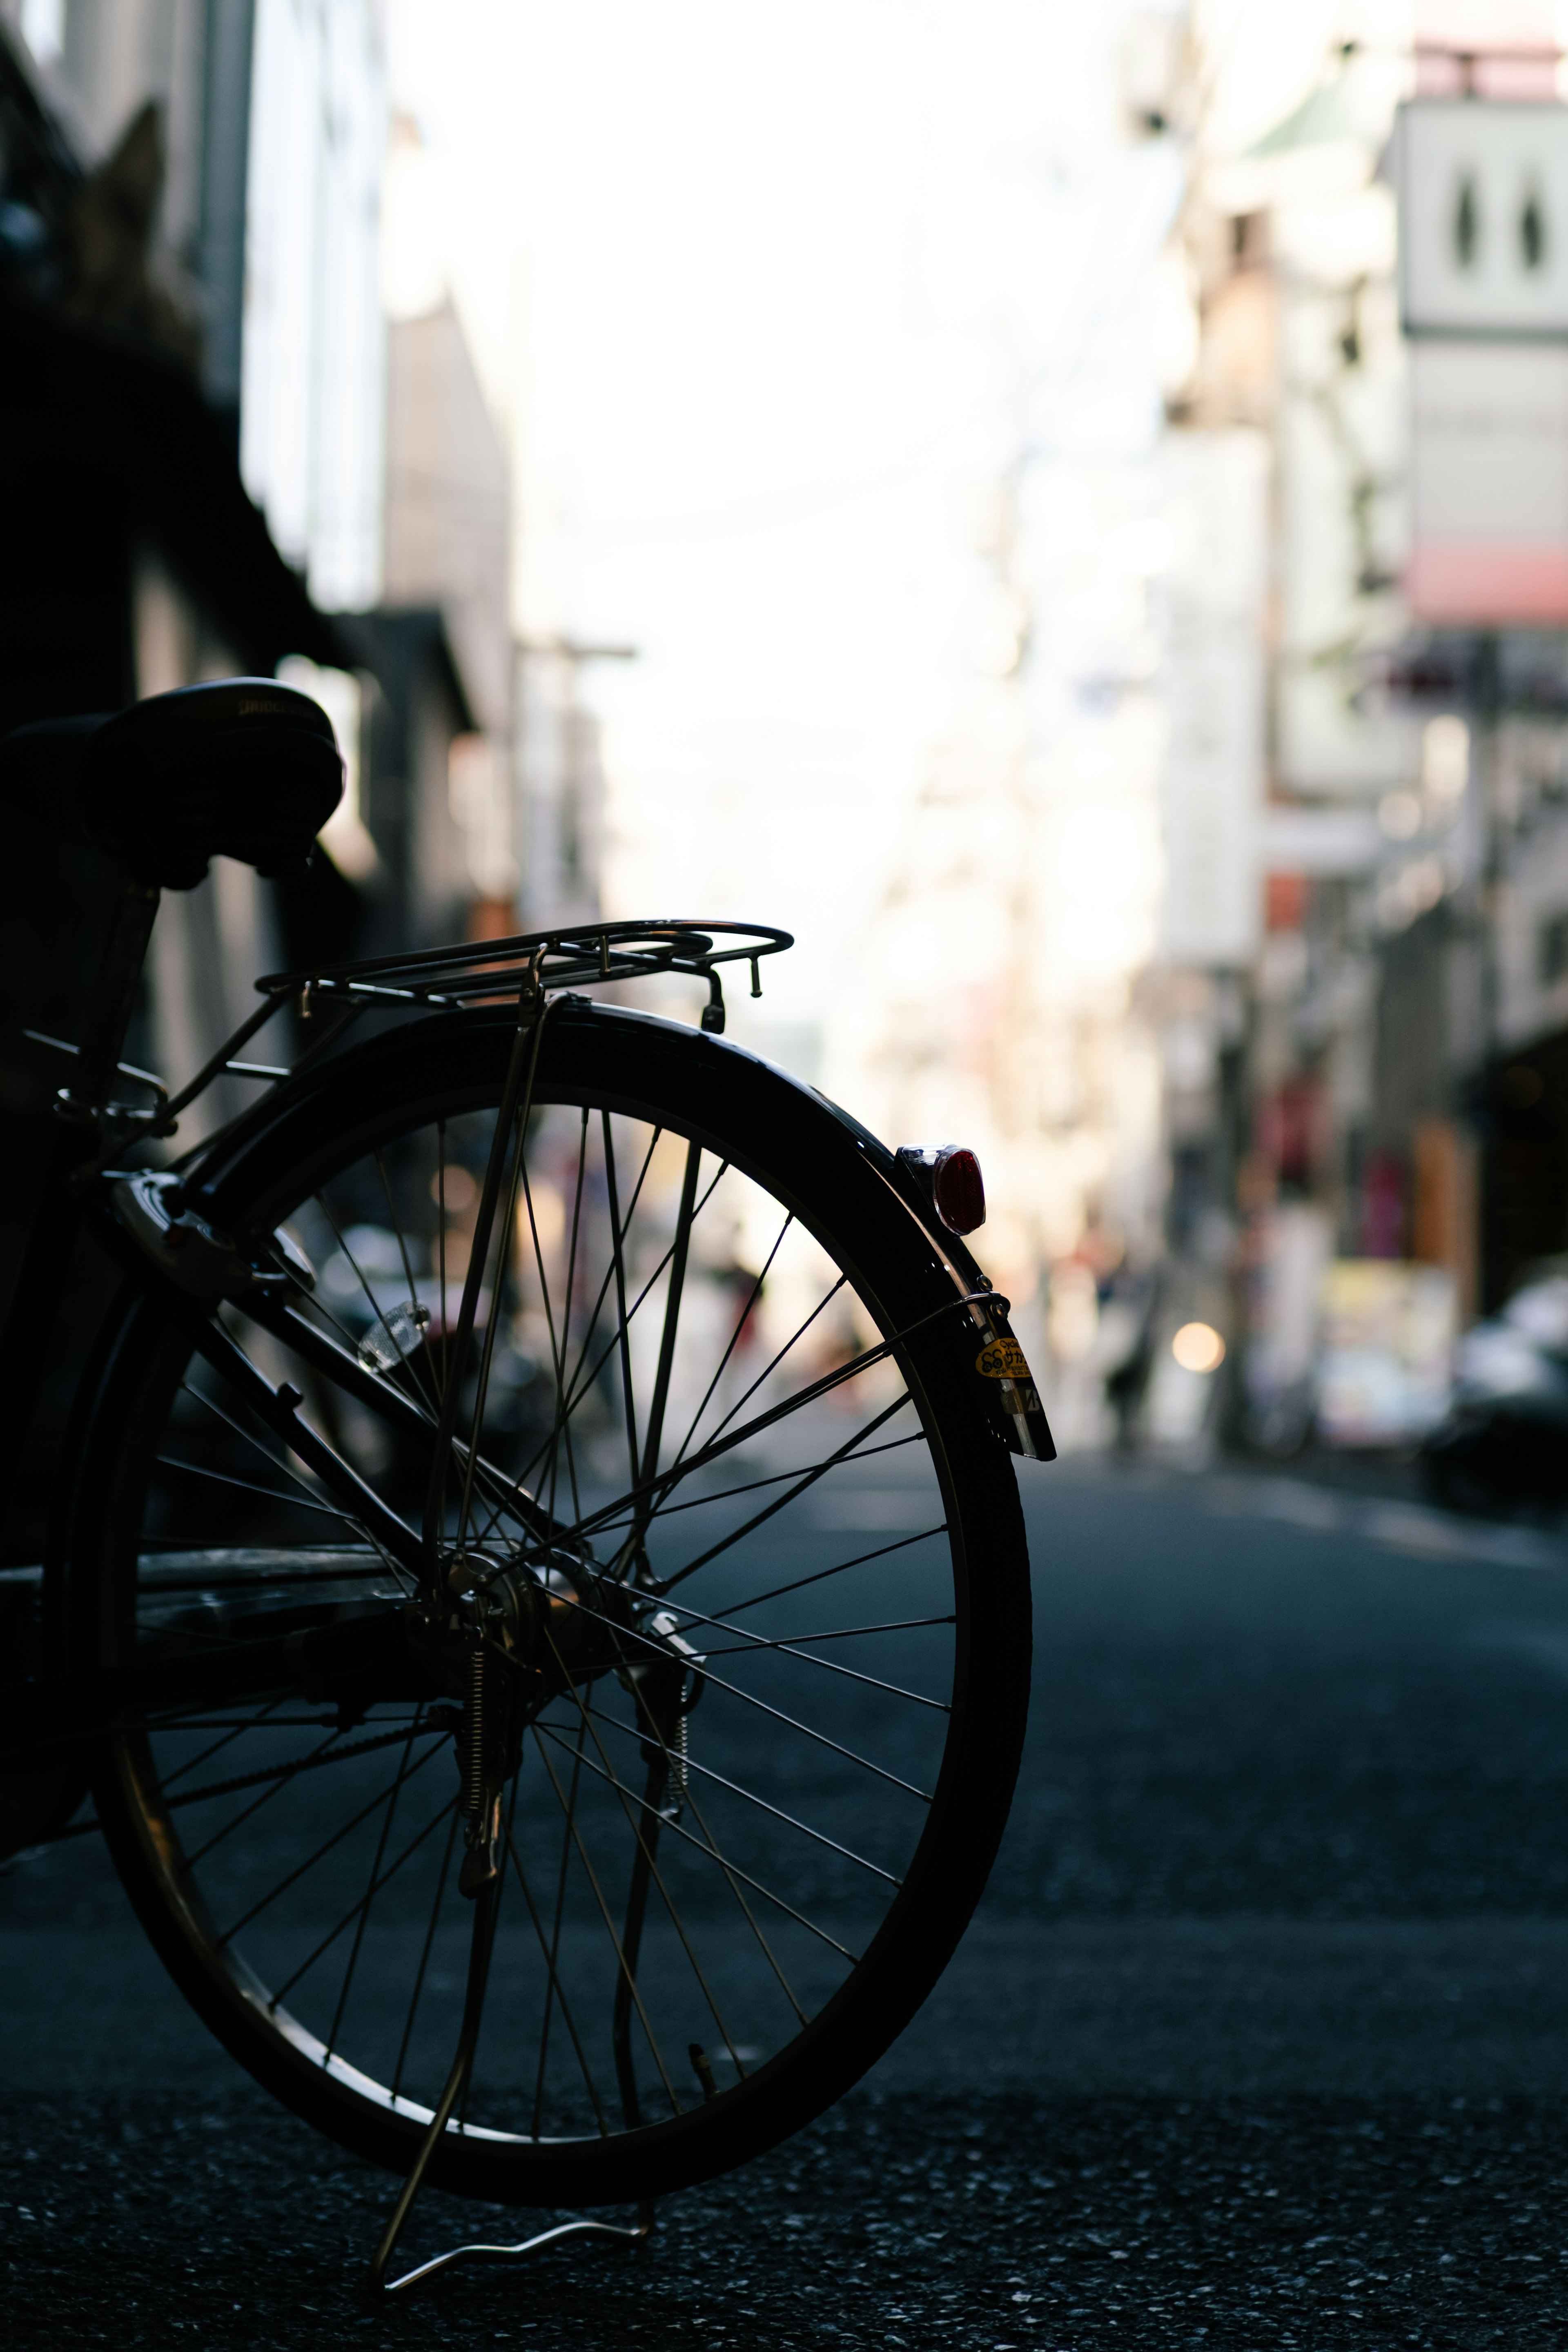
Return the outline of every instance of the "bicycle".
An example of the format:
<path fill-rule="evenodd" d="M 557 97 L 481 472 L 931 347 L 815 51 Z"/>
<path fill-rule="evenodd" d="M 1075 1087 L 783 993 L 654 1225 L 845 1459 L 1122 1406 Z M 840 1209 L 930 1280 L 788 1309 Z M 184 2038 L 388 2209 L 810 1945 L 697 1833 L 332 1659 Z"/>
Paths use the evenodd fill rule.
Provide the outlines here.
<path fill-rule="evenodd" d="M 316 704 L 270 681 L 228 680 L 153 698 L 111 719 L 24 729 L 0 747 L 0 799 L 97 843 L 124 868 L 120 908 L 58 1114 L 46 1191 L 7 1318 L 0 1433 L 14 1473 L 37 1364 L 78 1233 L 108 1255 L 121 1285 L 79 1387 L 42 1568 L 40 1671 L 14 1694 L 8 1761 L 48 1777 L 90 1762 L 93 1817 L 155 1949 L 202 2020 L 265 2087 L 331 2139 L 405 2178 L 377 2276 L 421 2181 L 513 2206 L 641 2207 L 747 2160 L 819 2115 L 891 2044 L 946 1966 L 986 1880 L 1017 1775 L 1028 1687 L 1028 1560 L 1011 1458 L 1055 1451 L 1007 1311 L 963 1239 L 984 1216 L 978 1167 L 966 1151 L 889 1150 L 823 1096 L 724 1040 L 723 978 L 793 944 L 774 928 L 713 922 L 611 922 L 261 978 L 255 1013 L 178 1091 L 120 1061 L 162 887 L 189 887 L 221 853 L 274 875 L 303 862 L 342 787 L 336 740 Z M 708 986 L 699 1027 L 589 996 L 597 986 L 678 974 Z M 252 1108 L 161 1166 L 178 1119 L 223 1071 L 258 1087 Z M 245 1057 L 268 1024 L 295 1046 L 268 1063 Z"/>

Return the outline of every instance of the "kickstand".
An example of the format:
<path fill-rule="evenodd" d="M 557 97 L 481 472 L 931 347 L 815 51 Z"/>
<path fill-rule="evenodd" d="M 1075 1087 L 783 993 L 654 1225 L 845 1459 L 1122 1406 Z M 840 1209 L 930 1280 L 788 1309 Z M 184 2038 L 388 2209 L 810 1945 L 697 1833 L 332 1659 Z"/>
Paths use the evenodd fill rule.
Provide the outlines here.
<path fill-rule="evenodd" d="M 467 2261 L 516 2262 L 566 2239 L 589 2235 L 637 2244 L 651 2233 L 655 2211 L 651 2200 L 639 2205 L 636 2224 L 629 2227 L 594 2221 L 575 2221 L 558 2225 L 512 2245 L 472 2243 L 452 2248 L 388 2282 L 384 2273 L 451 2115 L 468 2084 L 479 2039 L 496 1921 L 496 1888 L 491 1885 L 478 1894 L 463 2020 L 452 2069 L 371 2265 L 370 2283 L 374 2291 L 395 2294 L 457 2263 Z"/>
<path fill-rule="evenodd" d="M 416 2284 L 447 2266 L 464 2261 L 517 2262 L 568 2238 L 592 2236 L 637 2244 L 648 2236 L 654 2224 L 654 2204 L 646 2202 L 639 2206 L 637 2222 L 630 2227 L 582 2219 L 557 2225 L 510 2246 L 477 2242 L 461 2245 L 435 2256 L 392 2281 L 383 2279 L 381 2267 L 391 2250 L 395 2231 L 389 2231 L 373 2267 L 373 2280 L 385 2294 L 393 2294 Z"/>

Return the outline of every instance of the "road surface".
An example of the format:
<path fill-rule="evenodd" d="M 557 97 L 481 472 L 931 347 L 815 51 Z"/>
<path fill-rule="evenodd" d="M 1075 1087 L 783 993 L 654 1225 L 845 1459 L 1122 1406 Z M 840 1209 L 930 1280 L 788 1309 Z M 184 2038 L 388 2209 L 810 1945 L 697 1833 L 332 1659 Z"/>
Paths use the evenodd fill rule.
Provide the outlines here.
<path fill-rule="evenodd" d="M 142 1941 L 95 1839 L 54 1850 L 0 1878 L 0 2326 L 16 2346 L 598 2345 L 984 2347 L 1216 2345 L 1551 2345 L 1568 2339 L 1568 1548 L 1540 1532 L 1463 1526 L 1401 1501 L 1237 1471 L 1195 1475 L 1076 1461 L 1024 1468 L 1037 1599 L 1037 1679 L 1029 1749 L 1003 1855 L 962 1952 L 913 2029 L 834 2116 L 742 2175 L 668 2201 L 647 2249 L 558 2251 L 528 2269 L 458 2272 L 407 2305 L 367 2305 L 359 2279 L 389 2204 L 389 2184 L 271 2108 L 186 2013 Z M 410 2230 L 414 2251 L 519 2230 L 519 2219 L 430 2200 Z"/>

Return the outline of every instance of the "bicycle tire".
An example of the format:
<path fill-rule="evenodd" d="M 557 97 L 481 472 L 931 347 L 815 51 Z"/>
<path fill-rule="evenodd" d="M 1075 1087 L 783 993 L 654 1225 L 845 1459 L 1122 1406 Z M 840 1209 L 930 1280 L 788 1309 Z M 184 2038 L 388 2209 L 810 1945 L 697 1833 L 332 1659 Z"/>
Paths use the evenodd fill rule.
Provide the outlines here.
<path fill-rule="evenodd" d="M 630 2108 L 609 2128 L 603 2112 L 588 2126 L 544 2128 L 554 2111 L 536 2090 L 529 2129 L 521 2128 L 519 2099 L 495 2106 L 496 2120 L 455 2121 L 444 2136 L 430 2179 L 449 2190 L 516 2205 L 592 2206 L 657 2196 L 713 2176 L 749 2159 L 811 2120 L 857 2081 L 889 2045 L 931 1990 L 982 1892 L 1008 1811 L 1024 1736 L 1028 1687 L 1029 1591 L 1026 1541 L 1009 1454 L 992 1402 L 993 1384 L 976 1377 L 974 1330 L 963 1311 L 955 1312 L 952 1275 L 918 1216 L 891 1187 L 893 1162 L 821 1097 L 733 1045 L 649 1016 L 568 999 L 553 1007 L 541 1045 L 526 1150 L 536 1150 L 534 1140 L 568 1131 L 579 1120 L 584 1139 L 600 1120 L 605 1139 L 605 1176 L 616 1136 L 653 1130 L 646 1169 L 654 1164 L 660 1135 L 718 1164 L 721 1191 L 731 1172 L 784 1216 L 783 1234 L 802 1236 L 802 1252 L 815 1252 L 836 1272 L 833 1297 L 858 1303 L 855 1345 L 865 1339 L 867 1324 L 885 1340 L 901 1336 L 888 1357 L 918 1423 L 914 1437 L 903 1443 L 899 1469 L 939 1496 L 943 1518 L 933 1538 L 930 1530 L 878 1545 L 871 1538 L 884 1531 L 867 1522 L 865 1548 L 872 1565 L 829 1563 L 823 1577 L 858 1577 L 870 1591 L 896 1570 L 910 1590 L 934 1591 L 940 1583 L 952 1609 L 910 1622 L 931 1629 L 951 1623 L 951 1633 L 904 1634 L 889 1612 L 890 1632 L 873 1624 L 883 1647 L 849 1653 L 864 1663 L 911 1654 L 917 1640 L 945 1643 L 946 1697 L 904 1691 L 910 1706 L 897 1710 L 872 1694 L 868 1722 L 890 1727 L 886 1755 L 896 1763 L 905 1755 L 897 1741 L 918 1737 L 905 1731 L 915 1700 L 921 1755 L 936 1758 L 928 1790 L 877 1762 L 861 1759 L 882 1779 L 858 1782 L 851 1803 L 833 1780 L 810 1776 L 846 1769 L 823 1759 L 844 1727 L 841 1715 L 820 1714 L 830 1728 L 810 1749 L 788 1738 L 770 1717 L 795 1718 L 757 1695 L 779 1690 L 765 1675 L 784 1672 L 790 1652 L 783 1639 L 745 1633 L 770 1654 L 765 1660 L 741 1643 L 741 1656 L 726 1658 L 727 1676 L 704 1657 L 703 1709 L 692 1719 L 691 1757 L 681 1788 L 692 1805 L 698 1772 L 710 1807 L 731 1778 L 702 1760 L 700 1738 L 721 1762 L 731 1754 L 753 1752 L 746 1741 L 772 1741 L 755 1768 L 775 1776 L 767 1784 L 774 1796 L 805 1790 L 821 1823 L 854 1821 L 857 1844 L 837 1846 L 858 1856 L 858 1846 L 886 1833 L 889 1856 L 897 1841 L 889 1824 L 906 1801 L 883 1784 L 909 1786 L 921 1798 L 919 1830 L 909 1832 L 902 1868 L 886 1872 L 892 1892 L 865 1939 L 854 1940 L 846 1927 L 837 1948 L 848 1954 L 837 1979 L 808 2011 L 791 1990 L 798 2012 L 777 2045 L 749 2060 L 742 2039 L 723 2027 L 734 2049 L 730 2058 L 720 2055 L 731 2080 L 720 2084 L 710 2060 L 707 2074 L 675 2085 L 660 2053 L 651 2018 L 643 2018 L 637 1971 L 621 1961 L 607 1901 L 600 1900 L 607 1942 L 615 1946 L 617 1991 L 628 1981 L 646 2034 L 638 2032 L 635 2067 L 648 2065 L 644 2041 L 654 2050 L 672 2111 L 649 2119 L 634 2080 Z M 97 1805 L 111 1853 L 142 1925 L 190 2004 L 237 2059 L 268 2089 L 324 2135 L 395 2172 L 407 2171 L 434 2101 L 398 2089 L 390 2100 L 386 2068 L 378 2075 L 346 2053 L 347 2027 L 309 2028 L 281 2002 L 278 1966 L 268 1974 L 240 1951 L 239 1930 L 218 1927 L 217 1879 L 226 1868 L 247 1889 L 247 1871 L 281 1867 L 294 1852 L 280 1830 L 276 1853 L 265 1842 L 289 1809 L 262 1810 L 284 1793 L 296 1812 L 317 1800 L 300 1792 L 350 1783 L 353 1772 L 371 1769 L 363 1756 L 337 1774 L 321 1771 L 310 1780 L 301 1766 L 265 1764 L 276 1776 L 254 1804 L 245 1791 L 222 1799 L 235 1825 L 226 1862 L 213 1864 L 216 1838 L 182 1843 L 174 1781 L 191 1769 L 188 1728 L 135 1728 L 113 1734 L 104 1747 L 95 1782 Z M 165 1449 L 191 1443 L 193 1400 L 211 1409 L 214 1399 L 187 1378 L 193 1361 L 188 1339 L 158 1299 L 132 1286 L 121 1303 L 98 1376 L 75 1477 L 66 1550 L 68 1642 L 74 1668 L 85 1674 L 122 1661 L 140 1644 L 205 1640 L 184 1600 L 172 1620 L 165 1589 L 170 1563 L 198 1559 L 197 1580 L 206 1572 L 212 1590 L 202 1605 L 210 1603 L 235 1640 L 251 1631 L 257 1611 L 277 1601 L 279 1553 L 296 1546 L 302 1579 L 319 1553 L 296 1536 L 247 1548 L 258 1507 L 227 1471 L 207 1472 L 220 1486 L 200 1489 L 216 1496 L 224 1544 L 189 1547 L 188 1527 L 168 1498 L 200 1482 L 201 1472 Z M 423 1171 L 426 1139 L 437 1129 L 444 1156 L 447 1139 L 464 1122 L 492 1118 L 516 1027 L 497 1014 L 436 1015 L 359 1045 L 279 1095 L 222 1141 L 202 1170 L 201 1211 L 233 1232 L 268 1230 L 305 1202 L 326 1201 L 329 1188 L 355 1182 L 371 1158 L 397 1185 L 406 1170 Z M 512 1856 L 540 1951 L 526 1964 L 545 1969 L 539 2083 L 567 2030 L 563 2022 L 548 2050 L 552 2017 L 569 2012 L 562 1938 L 578 1928 L 564 1925 L 564 1894 L 555 1913 L 555 1957 L 549 1957 L 530 1884 L 516 1845 Z M 675 1829 L 649 1833 L 673 1875 L 677 1858 L 695 1885 L 701 1877 L 697 1903 L 717 1902 L 721 1876 L 734 1894 L 735 1855 L 753 1849 L 732 1843 L 721 1850 L 703 1814 L 702 1851 L 693 1862 L 685 1844 L 675 1843 L 682 1816 L 678 1806 Z M 376 1920 L 384 1837 L 365 1883 L 364 1914 L 353 1932 L 356 1959 L 370 1951 L 364 1966 L 408 1972 L 411 1931 L 402 1915 L 390 1923 Z M 626 1728 L 615 1716 L 615 1677 L 607 1673 L 587 1700 L 574 1686 L 557 1701 L 583 1756 L 590 1735 L 606 1756 L 608 1731 Z M 790 1863 L 789 1888 L 818 1884 L 829 1890 L 821 1899 L 819 1918 L 842 1923 L 864 1898 L 842 1892 L 847 1874 L 824 1849 L 836 1842 L 804 1826 L 819 1839 L 805 1864 Z M 855 1507 L 869 1455 L 853 1447 L 841 1462 L 817 1474 L 805 1497 L 815 1513 L 803 1538 L 819 1546 L 833 1512 L 820 1508 L 820 1496 L 841 1494 Z M 736 1960 L 745 1937 L 734 1924 L 719 1923 L 719 1911 L 696 1911 L 712 1948 L 763 2008 L 761 1961 Z M 271 1754 L 276 1708 L 236 1717 L 245 1724 L 226 1740 L 230 1758 Z M 559 1805 L 562 1888 L 570 1869 L 574 1901 L 592 1925 L 587 1896 L 577 1885 L 577 1850 L 592 1859 L 563 1800 Z M 435 1896 L 419 1977 L 404 2032 L 405 2051 L 426 1992 L 426 1973 L 445 1892 Z M 816 1425 L 808 1415 L 831 1409 L 815 1402 L 790 1407 L 776 1424 L 790 1438 Z M 539 1773 L 530 1782 L 521 1836 L 540 1835 L 547 1798 L 535 1801 Z M 721 1572 L 740 1576 L 729 1559 L 749 1561 L 763 1539 L 755 1534 L 729 1542 Z M 771 1823 L 757 1830 L 752 1815 L 773 1800 L 746 1790 L 745 1836 L 774 1835 Z M 715 1618 L 734 1632 L 742 1611 L 757 1606 L 752 1598 L 727 1601 Z M 730 1270 L 704 1272 L 708 1291 L 735 1292 Z M 579 1225 L 588 1170 L 588 1142 L 578 1147 Z M 740 1490 L 752 1499 L 786 1475 L 768 1473 Z M 742 1704 L 720 1696 L 739 1676 L 753 1673 Z M 789 1637 L 805 1646 L 847 1638 L 831 1631 Z M 275 1922 L 293 1917 L 283 1895 L 268 1895 Z M 514 1820 L 523 1775 L 535 1769 L 531 1751 L 511 1786 Z M 715 1508 L 704 1486 L 680 1507 L 701 1511 Z M 503 1260 L 496 1282 L 498 1328 L 509 1278 Z M 418 1366 L 396 1366 L 388 1378 L 416 1386 Z M 373 1711 L 359 1728 L 358 1737 L 376 1739 L 380 1719 Z M 583 1982 L 610 1965 L 591 1956 L 582 1962 Z M 675 1346 L 693 1328 L 694 1308 L 675 1323 Z M 616 1869 L 641 1839 L 640 1828 L 616 1850 Z M 821 1934 L 803 1906 L 817 1897 L 801 1893 L 794 1914 Z M 631 1316 L 620 1310 L 621 1353 L 630 1361 L 626 1342 Z M 298 1937 L 308 1934 L 326 1914 L 302 1914 Z M 885 1676 L 851 1674 L 852 1680 L 899 1689 Z M 389 1794 L 381 1783 L 389 1825 L 403 1780 Z M 451 1213 L 444 1179 L 439 1217 L 445 1234 Z M 383 1744 L 390 1768 L 402 1716 Z M 659 1880 L 664 1905 L 679 1927 L 679 1906 Z M 569 1267 L 562 1288 L 569 1322 L 574 1273 Z M 810 1685 L 814 1691 L 843 1674 L 838 1664 Z M 929 1727 L 931 1709 L 943 1710 L 940 1739 Z M 704 1876 L 698 1869 L 709 1849 L 721 1859 Z M 584 1780 L 584 1822 L 596 1792 Z M 553 1730 L 533 1733 L 542 1758 Z M 660 1913 L 661 1950 L 675 1950 Z M 604 1804 L 617 1791 L 615 1766 L 605 1776 L 610 1785 Z M 561 1398 L 572 1386 L 557 1373 L 557 1420 Z M 786 1974 L 759 1935 L 782 1985 Z M 574 2077 L 556 2097 L 581 2096 Z M 579 2069 L 603 2108 L 585 2060 Z M 511 1907 L 521 1939 L 522 1895 Z M 434 1340 L 422 1341 L 434 1379 Z M 744 1738 L 727 1728 L 732 1717 L 746 1726 Z M 629 1823 L 635 1818 L 622 1791 L 617 1800 Z M 352 1990 L 345 1985 L 339 2002 L 340 2021 Z M 221 1725 L 210 1710 L 202 1736 Z M 782 1996 L 766 1985 L 767 2000 L 777 2009 Z M 539 1280 L 547 1289 L 545 1259 L 539 1257 Z M 268 1524 L 288 1517 L 281 1500 Z M 404 1766 L 412 1753 L 412 1731 L 403 1750 Z M 683 1833 L 690 1846 L 700 1843 L 690 1827 Z M 874 1494 L 875 1513 L 890 1507 Z M 778 1901 L 776 1887 L 764 1887 L 769 1902 Z M 616 2045 L 621 2065 L 627 2035 Z M 743 1466 L 753 1457 L 743 1451 L 736 1457 Z M 536 1167 L 542 1169 L 542 1141 L 537 1145 Z M 841 1753 L 859 1752 L 839 1738 Z M 773 1809 L 793 1819 L 788 1804 Z"/>

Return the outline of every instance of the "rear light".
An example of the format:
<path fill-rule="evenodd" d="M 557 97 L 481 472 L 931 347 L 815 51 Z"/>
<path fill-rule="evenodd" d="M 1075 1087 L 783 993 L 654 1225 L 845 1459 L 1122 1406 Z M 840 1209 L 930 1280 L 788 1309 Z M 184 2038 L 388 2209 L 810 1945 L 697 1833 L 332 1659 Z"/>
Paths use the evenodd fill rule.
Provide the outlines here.
<path fill-rule="evenodd" d="M 973 1150 L 950 1144 L 942 1147 L 902 1147 L 897 1156 L 913 1173 L 944 1224 L 956 1234 L 967 1234 L 984 1223 L 986 1214 L 984 1182 L 979 1162 Z"/>
<path fill-rule="evenodd" d="M 939 1215 L 950 1229 L 963 1235 L 984 1224 L 986 1214 L 984 1182 L 978 1160 L 971 1150 L 961 1147 L 947 1147 L 939 1155 L 934 1171 L 933 1196 Z"/>

